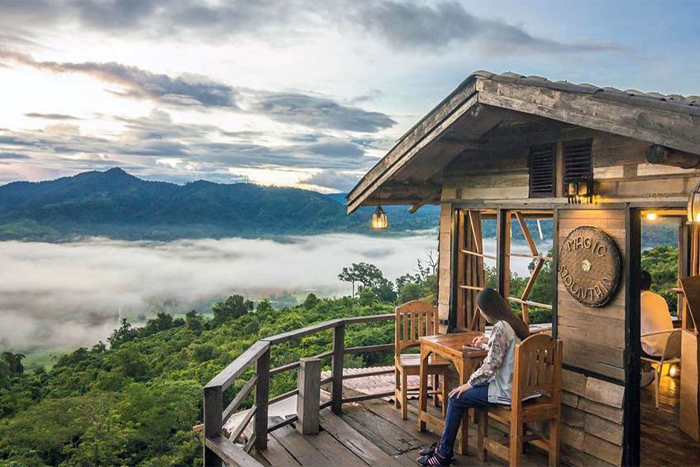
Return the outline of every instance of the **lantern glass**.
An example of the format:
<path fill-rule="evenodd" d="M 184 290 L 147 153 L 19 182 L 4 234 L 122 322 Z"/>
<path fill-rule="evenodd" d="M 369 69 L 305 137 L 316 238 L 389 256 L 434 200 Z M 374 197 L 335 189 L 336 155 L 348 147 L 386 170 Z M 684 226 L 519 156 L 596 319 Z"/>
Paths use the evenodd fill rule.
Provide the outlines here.
<path fill-rule="evenodd" d="M 693 223 L 700 222 L 700 193 L 697 186 L 694 191 L 690 195 L 687 208 L 688 220 L 689 223 Z"/>
<path fill-rule="evenodd" d="M 577 182 L 568 182 L 567 190 L 567 194 L 570 196 L 574 196 L 576 195 L 578 191 Z"/>
<path fill-rule="evenodd" d="M 371 223 L 371 228 L 374 230 L 382 230 L 388 228 L 388 218 L 386 212 L 380 207 L 382 206 L 378 206 L 372 216 Z"/>
<path fill-rule="evenodd" d="M 669 376 L 673 377 L 671 378 L 677 378 L 679 375 L 680 377 L 680 369 L 678 365 L 673 363 L 669 369 Z"/>
<path fill-rule="evenodd" d="M 581 196 L 587 196 L 589 195 L 588 190 L 588 183 L 584 181 L 578 183 L 578 195 Z"/>

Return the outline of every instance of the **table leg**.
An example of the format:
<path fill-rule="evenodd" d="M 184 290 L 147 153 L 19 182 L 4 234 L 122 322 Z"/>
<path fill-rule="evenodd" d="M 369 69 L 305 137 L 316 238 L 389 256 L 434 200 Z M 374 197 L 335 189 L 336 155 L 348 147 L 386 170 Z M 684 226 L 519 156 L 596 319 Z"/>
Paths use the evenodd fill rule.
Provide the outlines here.
<path fill-rule="evenodd" d="M 469 409 L 464 411 L 459 431 L 457 437 L 457 452 L 461 455 L 468 455 L 468 447 L 469 417 Z M 464 359 L 459 366 L 457 364 L 457 368 L 459 375 L 460 385 L 465 384 L 471 375 L 470 367 Z"/>
<path fill-rule="evenodd" d="M 418 431 L 423 432 L 426 430 L 426 423 L 423 419 L 423 414 L 427 412 L 427 394 L 428 372 L 428 360 L 430 352 L 421 345 L 420 362 L 420 372 L 419 395 Z"/>

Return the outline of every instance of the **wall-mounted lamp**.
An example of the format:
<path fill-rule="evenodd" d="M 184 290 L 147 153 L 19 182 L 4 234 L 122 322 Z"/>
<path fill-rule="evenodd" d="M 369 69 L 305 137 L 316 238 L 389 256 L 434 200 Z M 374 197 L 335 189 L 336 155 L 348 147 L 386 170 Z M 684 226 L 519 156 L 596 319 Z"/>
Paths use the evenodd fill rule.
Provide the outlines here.
<path fill-rule="evenodd" d="M 658 216 L 656 212 L 648 212 L 645 217 L 647 221 L 654 221 L 658 219 Z"/>
<path fill-rule="evenodd" d="M 673 377 L 671 378 L 676 378 L 680 376 L 680 367 L 676 364 L 672 364 L 669 369 L 669 376 Z"/>
<path fill-rule="evenodd" d="M 590 204 L 593 200 L 593 181 L 589 179 L 578 179 L 567 182 L 567 196 L 569 204 Z"/>
<path fill-rule="evenodd" d="M 687 208 L 688 223 L 693 223 L 700 222 L 700 183 L 697 184 L 693 190 L 690 195 Z"/>

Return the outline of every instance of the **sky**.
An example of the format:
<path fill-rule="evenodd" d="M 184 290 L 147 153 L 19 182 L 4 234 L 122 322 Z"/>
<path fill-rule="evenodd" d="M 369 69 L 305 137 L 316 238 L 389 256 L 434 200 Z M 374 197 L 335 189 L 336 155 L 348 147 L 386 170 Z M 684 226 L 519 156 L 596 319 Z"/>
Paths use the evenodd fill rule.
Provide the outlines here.
<path fill-rule="evenodd" d="M 700 2 L 606 1 L 281 0 L 0 0 L 0 184 L 18 180 L 38 181 L 119 166 L 140 178 L 182 183 L 203 179 L 223 183 L 247 182 L 304 187 L 324 192 L 345 192 L 392 147 L 395 141 L 473 71 L 512 72 L 574 82 L 677 94 L 700 94 L 698 51 Z"/>

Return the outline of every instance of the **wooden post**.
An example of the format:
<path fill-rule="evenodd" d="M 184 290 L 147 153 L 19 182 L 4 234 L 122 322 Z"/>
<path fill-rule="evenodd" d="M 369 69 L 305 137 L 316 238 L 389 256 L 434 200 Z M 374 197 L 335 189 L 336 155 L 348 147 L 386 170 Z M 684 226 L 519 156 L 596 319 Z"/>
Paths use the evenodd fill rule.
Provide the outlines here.
<path fill-rule="evenodd" d="M 338 324 L 334 330 L 334 340 L 332 360 L 332 376 L 333 380 L 332 385 L 332 402 L 331 406 L 334 414 L 339 415 L 342 413 L 342 386 L 343 376 L 344 356 L 345 324 Z"/>
<path fill-rule="evenodd" d="M 509 295 L 509 290 L 510 270 L 509 263 L 510 243 L 511 213 L 507 210 L 500 208 L 497 211 L 497 288 L 499 293 L 507 300 Z"/>
<path fill-rule="evenodd" d="M 554 339 L 558 339 L 558 287 L 559 265 L 559 209 L 555 208 L 553 212 L 553 226 L 552 233 L 553 237 L 552 248 L 552 261 L 551 265 L 552 285 L 552 335 Z"/>
<path fill-rule="evenodd" d="M 256 385 L 255 402 L 257 407 L 254 420 L 256 437 L 255 446 L 259 451 L 266 449 L 267 445 L 268 412 L 269 398 L 270 362 L 270 348 L 268 347 L 266 351 L 262 353 L 256 362 L 256 372 L 258 376 L 258 381 Z"/>
<path fill-rule="evenodd" d="M 223 395 L 221 386 L 204 387 L 204 439 L 213 439 L 219 437 L 221 432 L 222 427 Z M 222 467 L 222 461 L 213 451 L 206 446 L 206 441 L 203 445 L 204 464 L 208 467 Z"/>
<path fill-rule="evenodd" d="M 299 422 L 296 426 L 297 430 L 303 435 L 317 434 L 319 430 L 320 392 L 321 368 L 321 360 L 317 358 L 301 358 L 298 374 L 298 384 L 297 411 Z"/>
<path fill-rule="evenodd" d="M 624 404 L 623 465 L 640 465 L 640 422 L 640 384 L 641 366 L 640 362 L 641 352 L 640 331 L 641 285 L 641 209 L 628 207 L 626 211 L 625 276 L 625 349 L 624 353 L 625 361 L 625 391 Z"/>

